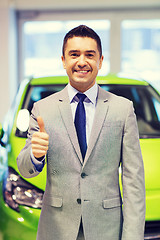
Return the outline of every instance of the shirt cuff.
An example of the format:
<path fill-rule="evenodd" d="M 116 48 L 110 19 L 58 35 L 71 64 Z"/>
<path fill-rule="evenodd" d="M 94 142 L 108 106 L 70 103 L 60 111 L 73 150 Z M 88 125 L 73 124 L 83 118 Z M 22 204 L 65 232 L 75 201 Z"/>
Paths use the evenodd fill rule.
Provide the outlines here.
<path fill-rule="evenodd" d="M 42 171 L 45 164 L 45 156 L 40 160 L 38 160 L 38 159 L 34 157 L 32 150 L 31 148 L 31 152 L 30 155 L 31 161 L 34 166 L 36 171 L 41 172 Z"/>

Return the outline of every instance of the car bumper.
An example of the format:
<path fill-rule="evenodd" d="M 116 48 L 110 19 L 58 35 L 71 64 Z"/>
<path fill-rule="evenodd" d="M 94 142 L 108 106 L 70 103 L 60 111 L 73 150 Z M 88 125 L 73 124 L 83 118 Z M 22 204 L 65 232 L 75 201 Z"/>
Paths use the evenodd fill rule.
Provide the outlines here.
<path fill-rule="evenodd" d="M 0 200 L 0 240 L 4 240 L 2 239 L 9 240 L 27 240 L 29 239 L 36 240 L 36 236 L 37 232 L 38 222 L 40 214 L 40 209 L 36 209 L 23 206 L 20 206 L 20 212 L 17 212 L 12 209 L 5 204 L 1 195 Z"/>

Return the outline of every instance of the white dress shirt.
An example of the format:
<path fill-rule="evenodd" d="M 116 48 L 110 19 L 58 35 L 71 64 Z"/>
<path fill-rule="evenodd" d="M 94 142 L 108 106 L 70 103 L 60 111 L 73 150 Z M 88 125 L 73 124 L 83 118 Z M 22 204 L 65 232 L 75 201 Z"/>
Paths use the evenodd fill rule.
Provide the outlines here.
<path fill-rule="evenodd" d="M 92 87 L 85 92 L 83 93 L 87 96 L 86 97 L 84 100 L 84 104 L 86 115 L 86 134 L 87 146 L 88 144 L 90 135 L 93 123 L 95 111 L 97 100 L 98 86 L 96 82 Z M 71 107 L 73 119 L 73 122 L 75 118 L 75 114 L 79 99 L 77 99 L 79 98 L 75 95 L 79 92 L 69 84 L 68 85 L 68 93 Z"/>

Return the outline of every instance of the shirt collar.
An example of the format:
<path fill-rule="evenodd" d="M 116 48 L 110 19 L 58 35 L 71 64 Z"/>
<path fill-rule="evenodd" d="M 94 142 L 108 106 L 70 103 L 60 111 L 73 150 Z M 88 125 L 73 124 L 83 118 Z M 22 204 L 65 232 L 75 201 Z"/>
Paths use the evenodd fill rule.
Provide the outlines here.
<path fill-rule="evenodd" d="M 98 90 L 98 86 L 96 82 L 92 87 L 85 92 L 84 93 L 90 101 L 91 102 L 95 105 L 96 105 Z M 75 100 L 75 96 L 78 92 L 78 90 L 74 88 L 69 84 L 71 83 L 68 83 L 68 92 L 70 103 L 74 101 Z"/>

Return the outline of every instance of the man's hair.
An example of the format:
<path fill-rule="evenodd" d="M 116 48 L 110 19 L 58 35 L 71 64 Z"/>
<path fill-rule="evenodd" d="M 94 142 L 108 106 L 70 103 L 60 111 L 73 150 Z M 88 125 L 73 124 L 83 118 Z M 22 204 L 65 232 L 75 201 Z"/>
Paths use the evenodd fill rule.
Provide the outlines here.
<path fill-rule="evenodd" d="M 70 39 L 74 37 L 86 37 L 94 39 L 96 41 L 98 50 L 101 58 L 102 54 L 102 49 L 101 40 L 97 33 L 94 30 L 90 28 L 85 25 L 81 25 L 79 26 L 74 28 L 67 33 L 64 38 L 63 42 L 62 53 L 65 58 L 65 49 L 68 39 Z"/>

